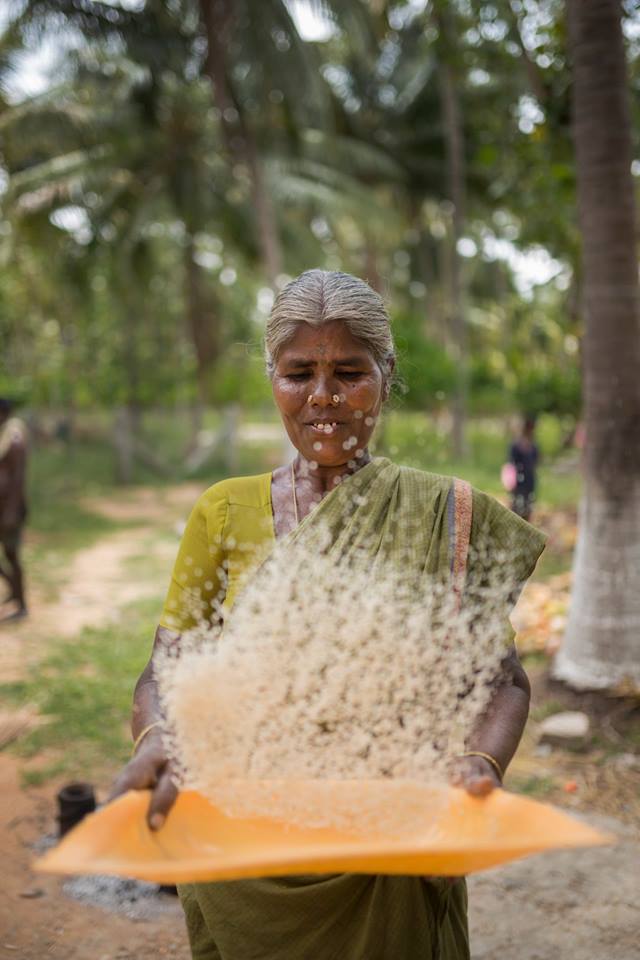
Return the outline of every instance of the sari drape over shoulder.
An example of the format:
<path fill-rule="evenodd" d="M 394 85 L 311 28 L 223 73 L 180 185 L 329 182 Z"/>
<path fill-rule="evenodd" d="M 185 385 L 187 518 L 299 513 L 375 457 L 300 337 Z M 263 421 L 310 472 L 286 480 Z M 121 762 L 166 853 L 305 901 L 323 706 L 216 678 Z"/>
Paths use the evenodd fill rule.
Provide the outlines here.
<path fill-rule="evenodd" d="M 447 960 L 464 960 L 469 957 L 466 888 L 464 880 L 346 874 L 271 878 L 185 885 L 180 888 L 194 960 Z M 453 577 L 468 546 L 466 592 L 483 582 L 486 559 L 489 555 L 512 601 L 534 568 L 545 542 L 541 533 L 485 494 L 472 490 L 470 518 L 456 509 L 456 485 L 452 479 L 396 465 L 384 458 L 376 458 L 333 490 L 297 527 L 290 539 L 309 546 L 310 558 L 322 537 L 322 548 L 340 559 L 358 553 L 375 567 L 396 563 L 411 576 Z M 194 621 L 194 601 L 204 617 L 221 599 L 223 611 L 229 609 L 247 575 L 256 570 L 274 544 L 269 475 L 225 481 L 209 489 L 197 503 L 185 531 L 161 622 L 175 629 L 187 629 Z M 505 632 L 513 637 L 505 607 Z"/>

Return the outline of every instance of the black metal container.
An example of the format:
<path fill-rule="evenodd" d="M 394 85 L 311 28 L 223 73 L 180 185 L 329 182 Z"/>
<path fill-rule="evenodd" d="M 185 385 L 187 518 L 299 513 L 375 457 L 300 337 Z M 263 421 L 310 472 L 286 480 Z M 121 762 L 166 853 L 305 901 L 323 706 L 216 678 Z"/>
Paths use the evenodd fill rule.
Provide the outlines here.
<path fill-rule="evenodd" d="M 87 814 L 96 810 L 96 803 L 94 791 L 92 784 L 78 782 L 73 782 L 64 786 L 57 794 L 58 807 L 59 837 L 63 836 Z"/>

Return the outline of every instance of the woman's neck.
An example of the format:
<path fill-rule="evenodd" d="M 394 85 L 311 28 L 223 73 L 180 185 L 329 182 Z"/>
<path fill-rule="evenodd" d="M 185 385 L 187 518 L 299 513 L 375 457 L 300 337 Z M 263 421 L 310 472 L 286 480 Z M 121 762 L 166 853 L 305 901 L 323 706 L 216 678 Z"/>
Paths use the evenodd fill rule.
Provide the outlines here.
<path fill-rule="evenodd" d="M 298 452 L 293 464 L 294 473 L 296 480 L 308 484 L 311 491 L 323 495 L 336 487 L 345 478 L 352 475 L 371 461 L 371 457 L 367 447 L 360 457 L 351 459 L 343 464 L 328 466 L 319 464 L 314 461 L 309 461 Z"/>

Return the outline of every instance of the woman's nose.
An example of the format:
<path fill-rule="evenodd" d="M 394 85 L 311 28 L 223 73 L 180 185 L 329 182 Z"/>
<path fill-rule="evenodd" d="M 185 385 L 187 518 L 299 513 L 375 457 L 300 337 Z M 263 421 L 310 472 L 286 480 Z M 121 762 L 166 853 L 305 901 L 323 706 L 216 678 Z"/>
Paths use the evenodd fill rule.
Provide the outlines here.
<path fill-rule="evenodd" d="M 311 391 L 308 402 L 323 406 L 329 406 L 334 404 L 333 398 L 337 393 L 336 385 L 331 377 L 318 377 L 311 386 Z"/>

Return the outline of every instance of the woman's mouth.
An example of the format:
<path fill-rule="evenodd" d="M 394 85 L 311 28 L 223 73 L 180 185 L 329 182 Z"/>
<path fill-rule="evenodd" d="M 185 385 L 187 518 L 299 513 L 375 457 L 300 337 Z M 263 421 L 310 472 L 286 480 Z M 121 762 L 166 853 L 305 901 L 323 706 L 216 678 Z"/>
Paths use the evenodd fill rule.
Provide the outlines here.
<path fill-rule="evenodd" d="M 343 425 L 338 422 L 320 421 L 316 421 L 308 424 L 315 433 L 326 436 L 331 435 L 337 431 L 337 429 Z"/>

